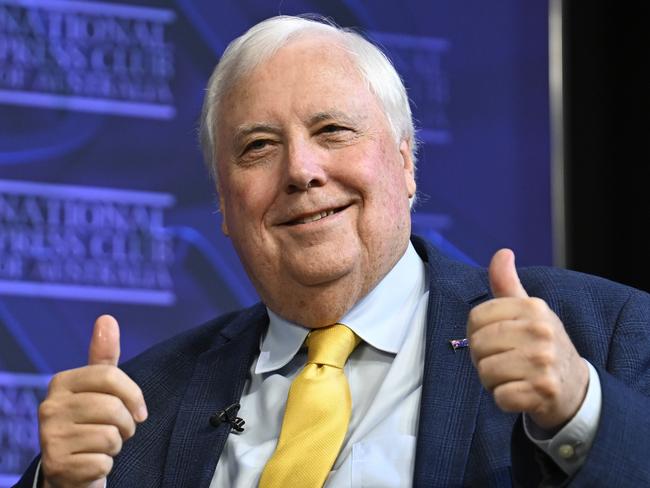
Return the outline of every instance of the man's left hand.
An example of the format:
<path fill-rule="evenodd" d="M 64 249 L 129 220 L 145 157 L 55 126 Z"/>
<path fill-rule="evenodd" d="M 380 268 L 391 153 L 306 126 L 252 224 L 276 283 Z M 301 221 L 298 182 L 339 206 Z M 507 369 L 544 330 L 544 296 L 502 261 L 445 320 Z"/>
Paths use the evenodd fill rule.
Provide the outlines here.
<path fill-rule="evenodd" d="M 588 368 L 569 338 L 560 319 L 542 299 L 530 297 L 520 282 L 514 263 L 514 254 L 509 249 L 502 249 L 493 256 L 489 268 L 490 284 L 494 298 L 473 308 L 469 315 L 467 329 L 472 360 L 477 370 L 483 386 L 493 394 L 496 404 L 505 412 L 526 412 L 539 427 L 549 430 L 559 429 L 573 417 L 580 407 L 586 394 L 589 378 Z"/>

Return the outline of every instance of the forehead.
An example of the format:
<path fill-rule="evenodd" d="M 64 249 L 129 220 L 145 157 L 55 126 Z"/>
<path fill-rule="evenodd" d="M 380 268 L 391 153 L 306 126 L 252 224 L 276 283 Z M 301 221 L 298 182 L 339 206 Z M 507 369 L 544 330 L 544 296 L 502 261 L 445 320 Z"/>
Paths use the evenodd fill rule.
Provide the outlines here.
<path fill-rule="evenodd" d="M 238 125 L 250 118 L 272 118 L 285 115 L 288 111 L 309 113 L 326 112 L 374 112 L 378 107 L 378 101 L 361 75 L 350 54 L 339 41 L 330 37 L 319 36 L 293 40 L 281 48 L 271 57 L 260 64 L 250 73 L 241 77 L 223 99 L 218 115 L 218 126 Z"/>

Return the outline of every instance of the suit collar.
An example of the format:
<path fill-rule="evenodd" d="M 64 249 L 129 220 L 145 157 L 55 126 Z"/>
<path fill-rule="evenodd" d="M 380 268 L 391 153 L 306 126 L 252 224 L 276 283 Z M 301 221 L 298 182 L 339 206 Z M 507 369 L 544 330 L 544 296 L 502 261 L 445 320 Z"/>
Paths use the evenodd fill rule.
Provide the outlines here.
<path fill-rule="evenodd" d="M 427 315 L 428 319 L 423 383 L 421 401 L 414 478 L 414 486 L 462 486 L 476 421 L 481 391 L 481 386 L 467 349 L 453 350 L 448 340 L 465 337 L 467 316 L 473 306 L 488 297 L 487 282 L 483 271 L 445 258 L 435 249 L 419 238 L 414 238 L 413 243 L 427 264 L 430 289 Z"/>
<path fill-rule="evenodd" d="M 257 303 L 249 308 L 239 311 L 235 319 L 231 321 L 219 331 L 220 337 L 214 342 L 213 346 L 219 347 L 224 341 L 229 341 L 235 338 L 239 335 L 250 330 L 251 323 L 258 325 L 262 323 L 264 325 L 268 324 L 268 317 L 265 306 L 261 303 Z"/>
<path fill-rule="evenodd" d="M 486 299 L 489 295 L 489 282 L 484 269 L 447 258 L 441 252 L 419 236 L 413 235 L 411 240 L 418 254 L 428 267 L 430 285 L 441 293 L 450 295 L 457 298 L 463 302 L 474 305 Z"/>

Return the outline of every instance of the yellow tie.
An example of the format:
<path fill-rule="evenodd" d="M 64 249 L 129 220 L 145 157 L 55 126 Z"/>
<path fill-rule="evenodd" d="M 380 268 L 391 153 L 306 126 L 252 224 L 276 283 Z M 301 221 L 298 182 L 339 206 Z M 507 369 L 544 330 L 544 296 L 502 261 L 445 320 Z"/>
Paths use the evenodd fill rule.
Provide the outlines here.
<path fill-rule="evenodd" d="M 289 392 L 281 432 L 275 452 L 264 468 L 259 485 L 260 488 L 318 488 L 322 487 L 335 461 L 348 428 L 352 404 L 349 386 L 343 370 L 345 362 L 361 340 L 348 328 L 340 323 L 311 331 L 307 339 L 308 355 L 307 363 L 292 383 Z"/>

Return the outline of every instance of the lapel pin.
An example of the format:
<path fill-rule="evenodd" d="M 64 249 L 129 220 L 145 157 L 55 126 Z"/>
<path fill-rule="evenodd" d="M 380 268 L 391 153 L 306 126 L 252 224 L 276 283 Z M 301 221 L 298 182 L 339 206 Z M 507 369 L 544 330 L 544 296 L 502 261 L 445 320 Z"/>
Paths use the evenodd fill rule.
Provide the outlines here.
<path fill-rule="evenodd" d="M 449 341 L 451 346 L 454 350 L 454 351 L 460 348 L 470 347 L 469 346 L 469 340 L 468 338 L 464 338 L 462 339 L 452 339 Z"/>

